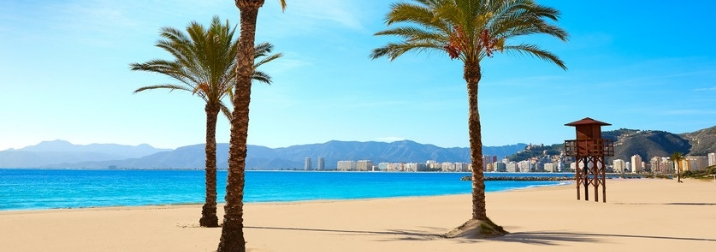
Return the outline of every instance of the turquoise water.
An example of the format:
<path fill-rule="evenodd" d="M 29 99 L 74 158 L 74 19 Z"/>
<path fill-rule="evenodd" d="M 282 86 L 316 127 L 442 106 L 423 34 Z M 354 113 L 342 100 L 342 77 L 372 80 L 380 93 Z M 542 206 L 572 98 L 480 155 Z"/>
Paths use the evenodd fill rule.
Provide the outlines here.
<path fill-rule="evenodd" d="M 170 170 L 48 170 L 0 169 L 0 210 L 72 208 L 197 203 L 204 203 L 204 171 Z M 296 172 L 274 171 L 247 171 L 246 175 L 245 202 L 280 202 L 314 200 L 379 198 L 463 194 L 471 193 L 471 182 L 459 180 L 470 173 L 399 173 L 377 172 Z M 539 186 L 556 185 L 564 182 L 540 181 L 486 181 L 486 191 L 490 192 Z M 219 171 L 217 175 L 219 202 L 224 202 L 227 171 Z M 520 174 L 510 173 L 509 176 L 556 176 L 553 174 Z M 505 173 L 488 174 L 485 176 L 505 176 Z"/>

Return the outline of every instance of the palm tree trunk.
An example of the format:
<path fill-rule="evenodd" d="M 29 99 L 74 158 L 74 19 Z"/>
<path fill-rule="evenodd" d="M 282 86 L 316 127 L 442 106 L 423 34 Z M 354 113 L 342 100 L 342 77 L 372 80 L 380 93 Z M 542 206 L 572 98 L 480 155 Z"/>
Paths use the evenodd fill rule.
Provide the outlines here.
<path fill-rule="evenodd" d="M 681 161 L 678 161 L 677 164 L 677 182 L 680 183 L 681 183 L 680 175 L 680 171 L 681 171 L 679 162 Z"/>
<path fill-rule="evenodd" d="M 205 160 L 205 184 L 206 197 L 204 206 L 202 208 L 202 216 L 200 219 L 200 226 L 207 227 L 218 227 L 217 206 L 217 184 L 216 149 L 216 132 L 217 116 L 220 110 L 219 105 L 207 103 L 205 107 L 206 117 L 207 115 L 206 124 Z"/>
<path fill-rule="evenodd" d="M 468 120 L 470 147 L 470 153 L 472 165 L 472 197 L 473 209 L 472 218 L 479 220 L 487 220 L 485 200 L 485 189 L 483 169 L 482 147 L 480 118 L 478 108 L 478 84 L 481 78 L 479 61 L 472 62 L 466 61 L 464 67 L 464 78 L 467 83 L 467 87 L 469 102 L 469 115 Z"/>
<path fill-rule="evenodd" d="M 245 239 L 243 233 L 243 210 L 244 178 L 247 136 L 249 123 L 249 109 L 251 89 L 251 78 L 253 70 L 255 31 L 259 8 L 263 5 L 264 0 L 236 0 L 236 4 L 240 11 L 240 20 L 241 24 L 240 31 L 239 51 L 237 57 L 237 83 L 235 88 L 234 107 L 231 123 L 228 178 L 227 183 L 225 213 L 220 241 L 217 252 L 245 252 Z"/>

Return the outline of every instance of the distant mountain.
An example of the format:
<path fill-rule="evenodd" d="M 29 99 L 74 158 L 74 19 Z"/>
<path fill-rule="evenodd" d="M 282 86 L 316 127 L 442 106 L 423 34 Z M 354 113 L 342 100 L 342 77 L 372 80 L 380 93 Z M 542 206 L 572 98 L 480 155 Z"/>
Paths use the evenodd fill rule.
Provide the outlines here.
<path fill-rule="evenodd" d="M 646 131 L 631 131 L 620 136 L 618 140 L 614 142 L 614 155 L 613 159 L 631 160 L 631 156 L 635 155 L 639 155 L 645 162 L 649 162 L 650 159 L 655 156 L 667 157 L 676 152 L 680 152 L 685 155 L 690 154 L 691 145 L 689 141 L 676 134 L 662 131 L 654 131 L 648 130 Z"/>
<path fill-rule="evenodd" d="M 708 153 L 716 153 L 716 126 L 712 127 L 689 133 L 680 134 L 679 136 L 684 139 L 688 140 L 691 145 L 691 149 L 689 154 L 696 156 L 704 156 Z"/>
<path fill-rule="evenodd" d="M 327 168 L 335 168 L 338 161 L 345 160 L 371 160 L 376 164 L 380 162 L 418 162 L 422 163 L 428 160 L 435 160 L 439 162 L 469 162 L 469 148 L 443 148 L 427 144 L 421 144 L 408 140 L 389 143 L 375 142 L 331 141 L 321 144 L 299 145 L 276 149 L 248 144 L 246 165 L 247 169 L 303 169 L 306 157 L 311 157 L 312 167 L 317 167 L 318 158 L 323 157 Z M 173 151 L 157 153 L 145 157 L 121 160 L 58 164 L 57 167 L 69 167 L 101 169 L 111 166 L 126 169 L 203 169 L 205 159 L 204 144 L 181 147 Z M 483 147 L 484 155 L 507 156 L 525 147 L 525 143 L 507 146 L 491 147 Z M 217 144 L 217 168 L 224 169 L 228 168 L 228 144 Z"/>
<path fill-rule="evenodd" d="M 15 168 L 24 168 L 45 167 L 53 164 L 64 163 L 72 163 L 92 161 L 114 160 L 140 157 L 164 151 L 168 151 L 170 149 L 158 149 L 146 144 L 135 146 L 112 144 L 103 144 L 75 145 L 69 142 L 61 140 L 45 141 L 38 144 L 15 150 L 13 149 L 0 151 L 0 167 Z"/>

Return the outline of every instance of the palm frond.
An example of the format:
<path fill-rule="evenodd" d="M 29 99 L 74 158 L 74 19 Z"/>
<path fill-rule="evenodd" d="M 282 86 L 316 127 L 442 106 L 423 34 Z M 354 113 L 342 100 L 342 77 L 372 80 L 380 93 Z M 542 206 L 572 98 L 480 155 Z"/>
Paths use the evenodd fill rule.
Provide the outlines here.
<path fill-rule="evenodd" d="M 181 86 L 169 84 L 165 84 L 163 85 L 159 85 L 147 86 L 139 88 L 132 93 L 136 93 L 141 92 L 146 90 L 161 89 L 169 89 L 170 92 L 176 90 L 180 90 L 187 91 L 191 92 L 192 90 L 184 86 Z"/>
<path fill-rule="evenodd" d="M 416 42 L 414 43 L 390 43 L 383 47 L 374 49 L 369 58 L 375 59 L 381 57 L 388 57 L 391 61 L 395 59 L 401 55 L 409 51 L 414 51 L 421 52 L 431 50 L 445 51 L 444 50 L 443 46 L 435 43 Z"/>
<path fill-rule="evenodd" d="M 563 61 L 558 57 L 550 52 L 540 49 L 538 46 L 529 44 L 521 44 L 519 45 L 512 45 L 504 46 L 505 52 L 510 53 L 516 53 L 520 54 L 533 56 L 547 61 L 551 61 L 566 71 L 567 68 Z"/>
<path fill-rule="evenodd" d="M 229 121 L 231 121 L 232 117 L 232 113 L 230 109 L 222 102 L 219 103 L 219 104 L 221 112 L 222 112 Z M 233 99 L 232 100 L 233 102 Z"/>
<path fill-rule="evenodd" d="M 265 72 L 255 70 L 252 76 L 252 80 L 271 85 L 270 84 L 272 83 L 271 78 L 268 74 L 264 73 Z"/>

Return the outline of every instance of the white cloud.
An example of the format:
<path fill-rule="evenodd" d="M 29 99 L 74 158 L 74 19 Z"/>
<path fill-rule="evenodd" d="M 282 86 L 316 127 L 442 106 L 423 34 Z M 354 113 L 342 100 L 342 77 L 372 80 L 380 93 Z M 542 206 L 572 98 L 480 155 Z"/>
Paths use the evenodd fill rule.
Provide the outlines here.
<path fill-rule="evenodd" d="M 358 4 L 355 4 L 351 1 L 332 0 L 288 1 L 286 9 L 282 14 L 277 0 L 268 0 L 259 15 L 259 26 L 265 26 L 266 28 L 260 28 L 264 34 L 269 34 L 273 37 L 284 37 L 299 34 L 303 35 L 319 33 L 334 33 L 329 30 L 336 29 L 358 31 L 363 32 L 367 31 L 361 19 L 368 18 L 360 9 Z"/>
<path fill-rule="evenodd" d="M 715 87 L 704 88 L 700 88 L 694 90 L 696 91 L 716 91 L 716 85 Z"/>

